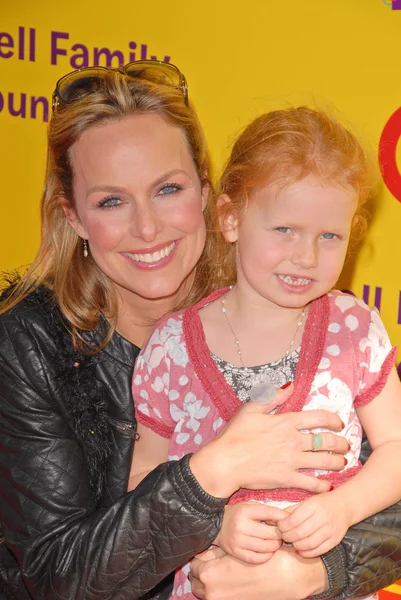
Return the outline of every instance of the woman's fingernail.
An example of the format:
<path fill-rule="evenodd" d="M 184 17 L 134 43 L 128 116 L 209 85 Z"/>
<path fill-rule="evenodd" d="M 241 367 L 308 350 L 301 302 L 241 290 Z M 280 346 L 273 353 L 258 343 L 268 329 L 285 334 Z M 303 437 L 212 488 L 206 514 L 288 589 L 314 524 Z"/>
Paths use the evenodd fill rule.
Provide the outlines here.
<path fill-rule="evenodd" d="M 295 554 L 300 555 L 300 552 L 299 551 L 295 549 Z"/>
<path fill-rule="evenodd" d="M 351 447 L 350 443 L 348 443 L 348 453 L 350 451 Z"/>
<path fill-rule="evenodd" d="M 293 382 L 290 381 L 286 382 L 283 386 L 282 384 L 281 389 L 283 389 L 283 390 L 287 388 L 291 385 L 291 383 Z"/>
<path fill-rule="evenodd" d="M 334 490 L 334 486 L 332 484 L 329 489 L 329 491 L 333 491 Z"/>
<path fill-rule="evenodd" d="M 342 425 L 342 429 L 346 428 L 345 427 L 345 425 L 343 421 L 341 421 Z"/>
<path fill-rule="evenodd" d="M 345 467 L 348 463 L 348 461 L 345 457 L 344 459 L 344 465 Z"/>

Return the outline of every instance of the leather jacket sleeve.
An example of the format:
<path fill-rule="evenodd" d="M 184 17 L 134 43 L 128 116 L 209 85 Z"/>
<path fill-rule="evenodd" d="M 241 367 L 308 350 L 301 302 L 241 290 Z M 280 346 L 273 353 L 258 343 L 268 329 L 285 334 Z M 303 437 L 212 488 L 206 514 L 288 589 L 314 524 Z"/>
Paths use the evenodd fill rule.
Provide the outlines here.
<path fill-rule="evenodd" d="M 350 528 L 339 546 L 322 556 L 328 573 L 330 588 L 324 593 L 312 597 L 316 599 L 334 598 L 339 600 L 363 598 L 393 583 L 401 577 L 401 502 L 400 502 Z M 365 436 L 362 442 L 361 460 L 364 464 L 370 455 L 371 449 Z"/>
<path fill-rule="evenodd" d="M 160 465 L 133 492 L 127 493 L 109 507 L 99 509 L 90 486 L 82 447 L 69 424 L 65 402 L 54 379 L 57 361 L 57 353 L 50 336 L 45 336 L 34 320 L 13 318 L 8 313 L 0 318 L 0 515 L 6 546 L 18 563 L 29 597 L 42 600 L 129 600 L 135 600 L 143 595 L 177 567 L 210 544 L 219 530 L 225 501 L 211 497 L 201 488 L 189 469 L 188 458 Z"/>

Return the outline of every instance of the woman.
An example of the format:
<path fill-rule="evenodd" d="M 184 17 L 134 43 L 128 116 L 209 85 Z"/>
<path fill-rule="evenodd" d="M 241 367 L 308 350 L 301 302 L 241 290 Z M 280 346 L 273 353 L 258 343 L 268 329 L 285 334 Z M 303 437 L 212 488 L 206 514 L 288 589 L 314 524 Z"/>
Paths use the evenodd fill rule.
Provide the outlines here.
<path fill-rule="evenodd" d="M 200 126 L 188 102 L 185 78 L 171 65 L 138 61 L 117 72 L 97 67 L 68 75 L 58 83 L 54 96 L 54 115 L 50 125 L 48 169 L 42 204 L 42 243 L 34 263 L 25 276 L 5 292 L 0 321 L 0 407 L 1 421 L 0 514 L 4 541 L 0 548 L 0 598 L 25 599 L 133 599 L 158 593 L 153 588 L 176 567 L 211 544 L 219 529 L 225 498 L 241 487 L 267 487 L 300 486 L 312 491 L 326 491 L 328 484 L 299 474 L 301 467 L 341 470 L 347 446 L 344 439 L 329 432 L 322 434 L 324 452 L 310 453 L 310 437 L 299 430 L 320 427 L 341 431 L 338 416 L 321 411 L 280 416 L 262 415 L 264 407 L 245 406 L 219 438 L 190 457 L 158 467 L 132 493 L 126 493 L 135 428 L 130 382 L 134 360 L 157 318 L 178 306 L 193 302 L 211 289 L 207 268 L 210 249 L 206 241 L 207 200 L 211 190 L 209 162 Z M 322 562 L 309 563 L 293 557 L 299 568 L 295 578 L 290 571 L 287 583 L 295 592 L 302 582 L 305 595 L 324 590 L 327 597 L 346 590 L 346 568 L 353 568 L 356 578 L 366 576 L 356 548 L 359 533 L 351 531 L 343 544 Z M 371 547 L 367 567 L 381 561 L 383 575 L 396 566 L 397 549 L 389 559 L 389 545 L 376 525 L 374 541 L 363 535 L 361 543 Z M 194 585 L 200 584 L 199 594 L 208 594 L 200 568 L 194 575 Z M 273 582 L 263 576 L 255 585 L 264 595 Z M 215 565 L 223 579 L 232 566 Z M 383 584 L 397 578 L 395 573 L 383 577 Z M 168 589 L 162 583 L 160 595 L 168 597 Z M 386 524 L 386 515 L 375 518 Z"/>

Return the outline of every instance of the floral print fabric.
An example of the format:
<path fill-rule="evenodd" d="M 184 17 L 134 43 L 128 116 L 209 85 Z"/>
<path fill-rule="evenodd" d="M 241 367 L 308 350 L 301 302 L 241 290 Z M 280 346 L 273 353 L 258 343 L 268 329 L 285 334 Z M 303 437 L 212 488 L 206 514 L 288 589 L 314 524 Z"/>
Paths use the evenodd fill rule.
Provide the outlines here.
<path fill-rule="evenodd" d="M 345 424 L 345 434 L 350 445 L 347 467 L 333 479 L 333 472 L 329 479 L 336 486 L 360 469 L 359 458 L 362 431 L 355 409 L 376 397 L 383 388 L 395 359 L 395 354 L 377 310 L 350 295 L 334 291 L 312 303 L 306 323 L 296 372 L 294 393 L 280 411 L 324 409 L 336 412 Z M 167 317 L 158 324 L 136 362 L 133 380 L 133 393 L 138 421 L 170 440 L 169 460 L 174 460 L 194 451 L 215 437 L 230 417 L 242 404 L 228 384 L 213 360 L 207 347 L 198 313 L 201 307 L 225 293 L 225 289 L 216 292 L 195 306 Z M 283 506 L 308 496 L 301 490 L 244 491 L 234 494 L 233 501 L 252 499 Z M 173 598 L 192 598 L 186 572 L 189 568 L 185 567 L 177 574 Z M 314 472 L 317 477 L 328 478 L 324 472 Z"/>

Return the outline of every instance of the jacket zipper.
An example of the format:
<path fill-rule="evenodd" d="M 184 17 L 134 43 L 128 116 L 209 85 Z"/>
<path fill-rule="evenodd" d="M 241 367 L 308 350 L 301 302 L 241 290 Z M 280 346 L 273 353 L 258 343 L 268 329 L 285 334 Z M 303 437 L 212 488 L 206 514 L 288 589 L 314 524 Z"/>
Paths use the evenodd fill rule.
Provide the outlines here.
<path fill-rule="evenodd" d="M 118 420 L 106 413 L 107 419 L 112 426 L 118 431 L 122 434 L 131 438 L 137 441 L 140 437 L 136 430 L 137 426 L 136 422 L 132 423 L 128 421 Z"/>

